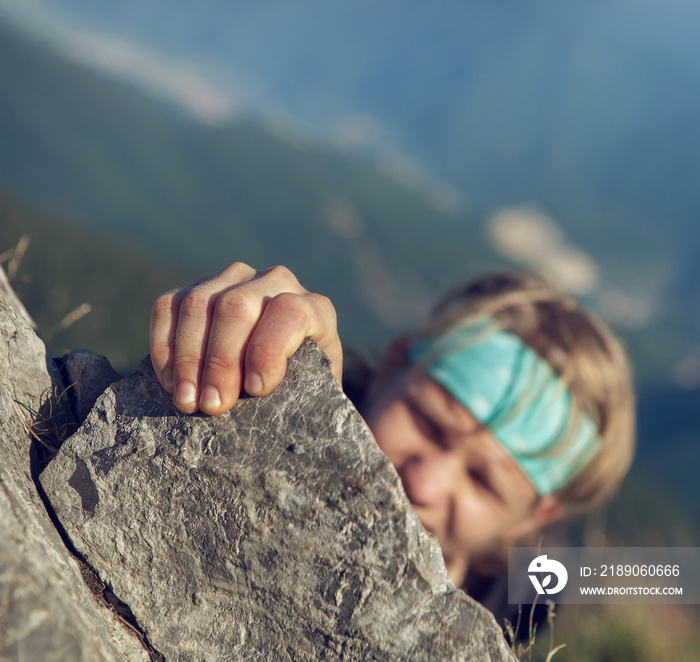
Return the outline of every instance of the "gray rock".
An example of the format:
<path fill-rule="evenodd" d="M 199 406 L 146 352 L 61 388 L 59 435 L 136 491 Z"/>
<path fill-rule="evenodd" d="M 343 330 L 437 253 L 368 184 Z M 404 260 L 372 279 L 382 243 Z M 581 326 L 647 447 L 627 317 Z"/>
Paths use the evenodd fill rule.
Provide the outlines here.
<path fill-rule="evenodd" d="M 169 660 L 514 660 L 492 615 L 451 584 L 436 540 L 424 531 L 406 498 L 397 475 L 329 371 L 326 357 L 309 341 L 291 358 L 284 382 L 267 398 L 242 399 L 230 413 L 217 418 L 181 415 L 158 383 L 147 359 L 135 374 L 107 388 L 79 431 L 66 442 L 40 478 L 47 495 L 75 547 L 129 607 L 153 646 Z"/>
<path fill-rule="evenodd" d="M 21 311 L 16 311 L 0 293 L 0 660 L 27 662 L 70 662 L 144 660 L 150 659 L 139 639 L 86 585 L 80 565 L 69 553 L 51 521 L 32 479 L 38 468 L 30 450 L 37 444 L 29 429 L 45 429 L 49 426 L 61 427 L 65 422 L 54 394 L 61 389 L 53 362 Z"/>
<path fill-rule="evenodd" d="M 73 415 L 80 425 L 84 421 L 100 395 L 113 383 L 120 379 L 120 375 L 114 370 L 106 357 L 84 350 L 77 349 L 63 356 L 60 362 L 61 366 L 60 372 L 67 389 L 66 394 Z"/>
<path fill-rule="evenodd" d="M 34 329 L 36 325 L 31 317 L 15 293 L 4 270 L 0 266 L 0 295 L 4 297 L 7 302 L 14 312 L 14 315 L 22 319 L 23 322 L 28 326 Z"/>

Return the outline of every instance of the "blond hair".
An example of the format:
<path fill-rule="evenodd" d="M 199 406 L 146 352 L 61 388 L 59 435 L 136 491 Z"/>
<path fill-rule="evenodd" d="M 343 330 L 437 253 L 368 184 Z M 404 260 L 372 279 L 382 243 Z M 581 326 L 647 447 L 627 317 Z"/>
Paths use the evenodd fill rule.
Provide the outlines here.
<path fill-rule="evenodd" d="M 572 394 L 577 414 L 584 411 L 593 420 L 602 441 L 599 450 L 584 468 L 556 494 L 569 516 L 584 513 L 610 499 L 617 490 L 632 462 L 635 443 L 635 402 L 629 362 L 621 344 L 604 323 L 572 298 L 561 293 L 536 275 L 504 272 L 485 275 L 467 283 L 450 293 L 437 306 L 428 323 L 415 336 L 434 336 L 468 324 L 473 320 L 488 317 L 495 319 L 500 327 L 516 335 L 546 360 Z"/>

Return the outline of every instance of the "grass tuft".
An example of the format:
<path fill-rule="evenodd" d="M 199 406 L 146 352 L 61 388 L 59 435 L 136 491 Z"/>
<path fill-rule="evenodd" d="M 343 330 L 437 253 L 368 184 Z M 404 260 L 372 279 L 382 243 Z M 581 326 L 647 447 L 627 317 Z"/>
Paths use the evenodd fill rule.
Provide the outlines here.
<path fill-rule="evenodd" d="M 41 406 L 39 410 L 16 399 L 14 401 L 20 411 L 26 428 L 31 437 L 39 443 L 45 452 L 44 463 L 48 463 L 56 455 L 62 444 L 77 428 L 70 411 L 67 392 L 76 384 L 72 384 L 62 390 L 57 386 L 50 387 L 43 392 L 40 397 Z"/>
<path fill-rule="evenodd" d="M 535 662 L 535 646 L 537 639 L 537 623 L 534 622 L 534 615 L 538 596 L 536 596 L 530 610 L 528 622 L 528 636 L 526 644 L 518 641 L 518 633 L 520 629 L 522 617 L 522 605 L 518 605 L 518 617 L 515 626 L 506 618 L 505 623 L 506 635 L 512 651 L 517 658 L 523 662 Z M 554 630 L 555 604 L 551 599 L 546 599 L 547 611 L 547 620 L 550 634 L 549 641 L 549 645 L 544 662 L 550 662 L 556 653 L 567 645 L 561 644 L 555 647 L 554 644 Z"/>

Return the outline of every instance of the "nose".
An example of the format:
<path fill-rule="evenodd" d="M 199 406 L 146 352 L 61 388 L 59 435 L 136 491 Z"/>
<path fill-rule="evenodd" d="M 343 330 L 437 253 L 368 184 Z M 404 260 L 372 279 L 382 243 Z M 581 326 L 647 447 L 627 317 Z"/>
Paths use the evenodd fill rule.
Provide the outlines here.
<path fill-rule="evenodd" d="M 459 485 L 459 481 L 462 474 L 460 459 L 454 454 L 442 451 L 424 455 L 417 455 L 407 459 L 399 471 L 407 496 L 414 506 L 424 507 L 444 507 L 453 498 Z"/>

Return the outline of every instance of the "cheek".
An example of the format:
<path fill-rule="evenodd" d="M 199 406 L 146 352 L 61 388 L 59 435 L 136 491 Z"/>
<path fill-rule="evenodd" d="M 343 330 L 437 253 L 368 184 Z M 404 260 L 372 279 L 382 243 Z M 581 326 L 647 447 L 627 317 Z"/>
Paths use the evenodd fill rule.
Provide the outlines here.
<path fill-rule="evenodd" d="M 497 503 L 490 497 L 473 492 L 461 499 L 455 510 L 451 537 L 451 543 L 472 553 L 487 549 L 508 538 L 509 533 L 517 519 L 517 514 Z"/>
<path fill-rule="evenodd" d="M 365 419 L 379 447 L 395 466 L 400 462 L 410 448 L 412 436 L 410 422 L 402 413 L 399 408 L 394 406 L 386 408 L 380 414 L 371 414 Z"/>
<path fill-rule="evenodd" d="M 462 498 L 455 510 L 453 532 L 456 543 L 464 545 L 472 550 L 479 547 L 488 542 L 495 534 L 498 528 L 497 514 L 490 509 L 484 501 L 477 496 L 471 495 Z"/>

